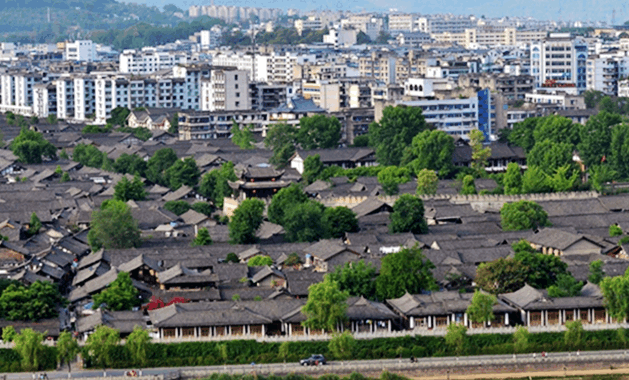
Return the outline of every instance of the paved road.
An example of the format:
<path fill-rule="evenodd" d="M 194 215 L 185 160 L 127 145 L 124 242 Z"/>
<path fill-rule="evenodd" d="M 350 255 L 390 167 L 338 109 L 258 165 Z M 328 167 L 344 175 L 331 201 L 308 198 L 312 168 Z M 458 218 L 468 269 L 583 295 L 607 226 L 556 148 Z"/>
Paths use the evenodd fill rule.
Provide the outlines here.
<path fill-rule="evenodd" d="M 167 380 L 176 373 L 186 378 L 203 377 L 215 372 L 222 373 L 238 374 L 255 372 L 260 373 L 288 373 L 292 372 L 301 373 L 344 372 L 358 371 L 362 372 L 388 370 L 414 370 L 447 368 L 486 365 L 502 365 L 546 363 L 561 364 L 613 361 L 629 362 L 629 350 L 617 350 L 613 351 L 601 351 L 548 353 L 544 357 L 540 354 L 470 356 L 459 357 L 423 358 L 412 364 L 409 359 L 397 359 L 331 362 L 324 366 L 303 367 L 296 363 L 215 366 L 201 367 L 157 368 L 142 370 L 142 376 L 164 376 Z M 55 379 L 109 377 L 122 377 L 127 370 L 88 370 L 74 371 L 69 375 L 67 370 L 47 372 L 48 379 Z M 33 380 L 33 373 L 15 373 L 6 375 L 6 380 Z"/>

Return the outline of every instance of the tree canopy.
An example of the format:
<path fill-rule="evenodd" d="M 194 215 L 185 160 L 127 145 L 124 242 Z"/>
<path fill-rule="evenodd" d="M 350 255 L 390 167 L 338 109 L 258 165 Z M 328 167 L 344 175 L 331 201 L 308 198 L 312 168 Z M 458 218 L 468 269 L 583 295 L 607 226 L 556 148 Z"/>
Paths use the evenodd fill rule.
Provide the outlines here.
<path fill-rule="evenodd" d="M 437 286 L 431 271 L 435 267 L 433 263 L 424 256 L 419 248 L 416 246 L 412 248 L 404 248 L 397 252 L 387 255 L 382 258 L 380 273 L 376 280 L 376 293 L 379 299 L 383 300 L 402 297 L 406 292 L 412 294 L 418 294 L 426 290 L 437 290 Z"/>
<path fill-rule="evenodd" d="M 339 206 L 337 207 L 329 207 L 324 210 L 323 215 L 323 224 L 326 229 L 325 237 L 332 238 L 341 238 L 347 233 L 358 232 L 359 228 L 357 217 L 353 211 L 346 207 Z"/>
<path fill-rule="evenodd" d="M 319 330 L 325 330 L 329 332 L 335 331 L 337 326 L 342 324 L 347 318 L 346 314 L 348 293 L 344 291 L 340 290 L 338 282 L 334 281 L 330 275 L 325 275 L 323 281 L 309 286 L 308 291 L 308 298 L 306 303 L 302 309 L 302 313 L 308 318 L 302 324 L 309 328 Z"/>
<path fill-rule="evenodd" d="M 409 170 L 404 167 L 390 166 L 383 169 L 379 172 L 377 177 L 379 182 L 382 186 L 384 192 L 388 195 L 396 195 L 399 191 L 399 185 L 409 182 L 411 179 L 411 174 Z"/>
<path fill-rule="evenodd" d="M 492 321 L 494 319 L 493 306 L 497 303 L 496 296 L 489 294 L 476 290 L 472 298 L 471 302 L 466 311 L 470 320 L 475 323 L 481 323 L 485 324 Z"/>
<path fill-rule="evenodd" d="M 115 358 L 115 351 L 120 342 L 120 338 L 119 331 L 113 328 L 103 325 L 99 325 L 92 334 L 88 336 L 84 349 L 96 367 L 105 368 L 113 366 Z"/>
<path fill-rule="evenodd" d="M 290 206 L 286 211 L 285 217 L 283 222 L 283 226 L 286 233 L 286 239 L 290 242 L 311 242 L 319 240 L 326 236 L 326 226 L 324 223 L 324 213 L 325 207 L 319 202 L 309 200 L 309 201 Z"/>
<path fill-rule="evenodd" d="M 521 261 L 501 258 L 487 263 L 482 263 L 478 266 L 475 281 L 480 288 L 489 293 L 494 294 L 499 294 L 513 292 L 521 288 L 525 284 L 527 277 L 527 267 Z"/>
<path fill-rule="evenodd" d="M 281 189 L 274 195 L 268 208 L 268 219 L 273 223 L 281 225 L 284 225 L 285 219 L 285 215 L 288 209 L 293 205 L 304 203 L 308 201 L 308 197 L 302 190 L 298 184 L 292 184 L 285 188 Z"/>
<path fill-rule="evenodd" d="M 416 135 L 428 128 L 420 107 L 414 107 L 396 106 L 398 107 L 387 106 L 383 111 L 383 115 L 380 121 L 370 124 L 369 129 L 370 146 L 374 148 L 378 162 L 382 165 L 390 166 L 397 165 L 401 163 L 404 152 L 411 143 Z"/>
<path fill-rule="evenodd" d="M 178 160 L 171 166 L 165 170 L 163 178 L 164 182 L 170 189 L 175 190 L 179 189 L 181 186 L 185 185 L 191 187 L 196 187 L 200 176 L 200 172 L 195 161 L 191 156 L 182 160 Z"/>
<path fill-rule="evenodd" d="M 349 262 L 342 266 L 337 266 L 334 271 L 328 275 L 339 284 L 340 290 L 347 291 L 350 296 L 362 296 L 368 299 L 373 299 L 375 296 L 376 285 L 375 287 L 376 269 L 371 263 L 366 264 L 363 259 L 357 262 Z"/>
<path fill-rule="evenodd" d="M 404 161 L 409 161 L 409 166 L 416 174 L 425 169 L 433 170 L 438 173 L 441 178 L 448 177 L 454 169 L 452 158 L 454 150 L 454 141 L 453 137 L 442 131 L 436 130 L 425 130 L 413 137 L 411 147 L 407 152 Z"/>
<path fill-rule="evenodd" d="M 93 251 L 95 251 L 101 248 L 111 249 L 130 248 L 139 246 L 141 242 L 140 233 L 137 222 L 132 216 L 130 207 L 124 202 L 117 200 L 111 200 L 103 202 L 100 210 L 95 210 L 92 214 L 91 228 L 88 234 L 88 241 Z"/>
<path fill-rule="evenodd" d="M 0 317 L 8 320 L 37 321 L 57 317 L 59 307 L 65 305 L 65 301 L 60 294 L 57 285 L 49 282 L 36 281 L 28 287 L 16 282 L 11 283 L 0 293 Z"/>
<path fill-rule="evenodd" d="M 237 244 L 252 244 L 257 241 L 256 232 L 262 223 L 265 206 L 264 202 L 258 199 L 245 199 L 234 212 L 229 224 L 229 235 L 232 243 Z"/>
<path fill-rule="evenodd" d="M 253 144 L 255 141 L 253 137 L 252 126 L 246 126 L 242 128 L 239 125 L 234 119 L 232 123 L 231 134 L 232 134 L 231 139 L 232 143 L 233 143 L 241 148 L 246 150 L 255 148 Z"/>
<path fill-rule="evenodd" d="M 522 200 L 516 202 L 504 204 L 500 212 L 502 229 L 506 231 L 515 231 L 533 229 L 550 225 L 548 219 L 548 215 L 544 209 L 536 203 L 531 201 Z"/>
<path fill-rule="evenodd" d="M 56 148 L 51 143 L 44 139 L 43 135 L 41 133 L 30 130 L 24 126 L 20 132 L 20 133 L 12 142 L 10 146 L 11 150 L 20 161 L 27 164 L 37 164 L 42 163 L 43 158 L 52 159 L 56 158 Z"/>
<path fill-rule="evenodd" d="M 428 169 L 421 169 L 417 174 L 417 184 L 416 195 L 429 195 L 437 193 L 439 179 L 435 171 Z"/>
<path fill-rule="evenodd" d="M 138 201 L 146 199 L 146 192 L 144 188 L 144 185 L 140 177 L 136 175 L 133 179 L 133 181 L 129 181 L 124 175 L 119 182 L 114 186 L 114 199 L 119 201 L 126 202 L 130 200 Z"/>
<path fill-rule="evenodd" d="M 116 279 L 108 285 L 108 287 L 99 293 L 93 296 L 93 309 L 97 309 L 103 305 L 107 309 L 113 311 L 120 311 L 131 310 L 135 307 L 140 306 L 142 302 L 139 297 L 139 293 L 137 289 L 133 284 L 129 273 L 125 272 L 119 272 Z"/>
<path fill-rule="evenodd" d="M 146 176 L 149 181 L 159 184 L 163 186 L 168 186 L 164 179 L 165 171 L 177 161 L 177 156 L 175 152 L 172 148 L 163 148 L 156 151 L 147 163 Z"/>
<path fill-rule="evenodd" d="M 229 161 L 221 165 L 221 168 L 212 170 L 203 176 L 199 188 L 199 193 L 212 201 L 213 204 L 219 208 L 223 206 L 223 201 L 225 197 L 229 197 L 233 192 L 227 181 L 236 182 L 237 178 L 234 171 L 234 164 L 230 161 Z"/>
<path fill-rule="evenodd" d="M 280 167 L 284 167 L 288 164 L 289 160 L 295 152 L 295 142 L 297 133 L 297 129 L 293 126 L 285 123 L 274 124 L 268 131 L 264 142 L 265 146 L 273 151 L 273 155 L 269 161 L 274 165 Z"/>
<path fill-rule="evenodd" d="M 418 234 L 422 234 L 428 231 L 427 223 L 424 217 L 424 206 L 422 200 L 412 195 L 406 194 L 402 194 L 393 206 L 393 211 L 390 215 L 391 222 L 389 228 L 392 233 L 410 232 Z"/>
<path fill-rule="evenodd" d="M 306 150 L 334 148 L 338 146 L 341 135 L 342 126 L 338 119 L 334 116 L 330 117 L 318 114 L 317 115 L 302 117 L 299 121 L 300 128 L 297 132 L 296 138 L 301 148 Z"/>

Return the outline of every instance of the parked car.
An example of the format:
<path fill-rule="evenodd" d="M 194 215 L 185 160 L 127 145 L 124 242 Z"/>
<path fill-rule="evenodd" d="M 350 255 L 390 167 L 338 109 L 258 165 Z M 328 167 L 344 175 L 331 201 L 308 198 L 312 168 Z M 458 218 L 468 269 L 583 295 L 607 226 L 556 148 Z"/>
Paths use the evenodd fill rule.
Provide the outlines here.
<path fill-rule="evenodd" d="M 322 355 L 313 355 L 308 358 L 300 360 L 300 365 L 304 366 L 317 365 L 322 365 L 326 364 L 326 360 L 324 356 Z"/>

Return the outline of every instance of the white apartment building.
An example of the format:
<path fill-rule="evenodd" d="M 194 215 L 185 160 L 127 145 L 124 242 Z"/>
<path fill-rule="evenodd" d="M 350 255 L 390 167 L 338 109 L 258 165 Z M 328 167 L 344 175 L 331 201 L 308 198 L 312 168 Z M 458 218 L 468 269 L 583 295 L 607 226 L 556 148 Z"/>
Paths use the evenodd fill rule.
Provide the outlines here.
<path fill-rule="evenodd" d="M 406 101 L 398 103 L 413 107 L 420 107 L 427 123 L 451 135 L 465 136 L 473 129 L 477 129 L 479 116 L 478 109 L 478 100 L 475 96 L 467 99 L 424 100 L 410 101 Z"/>
<path fill-rule="evenodd" d="M 341 24 L 342 28 L 347 29 L 354 29 L 358 31 L 361 31 L 369 36 L 374 41 L 378 36 L 384 29 L 384 23 L 383 19 L 374 17 L 370 14 L 354 14 L 346 18 L 341 20 Z"/>
<path fill-rule="evenodd" d="M 294 26 L 297 31 L 299 35 L 302 35 L 304 30 L 318 30 L 325 29 L 326 25 L 319 16 L 309 16 L 306 20 L 299 19 L 294 21 Z"/>
<path fill-rule="evenodd" d="M 153 48 L 145 48 L 140 51 L 132 49 L 124 50 L 119 59 L 119 69 L 120 73 L 128 74 L 135 74 L 140 75 L 151 74 L 161 70 L 170 69 L 179 64 L 186 64 L 189 59 L 188 54 L 182 52 L 158 51 Z"/>
<path fill-rule="evenodd" d="M 72 61 L 91 62 L 96 61 L 96 47 L 94 43 L 90 40 L 79 40 L 74 42 L 66 42 L 65 47 L 65 52 L 66 60 Z"/>
<path fill-rule="evenodd" d="M 454 16 L 436 16 L 432 17 L 420 17 L 415 20 L 416 26 L 416 30 L 430 34 L 453 33 L 464 33 L 466 29 L 470 29 L 475 28 L 477 23 L 468 17 Z"/>
<path fill-rule="evenodd" d="M 329 34 L 323 36 L 323 42 L 334 46 L 334 48 L 345 47 L 350 47 L 357 43 L 357 31 L 352 29 L 334 29 L 330 29 Z"/>
<path fill-rule="evenodd" d="M 60 78 L 55 81 L 56 86 L 57 100 L 57 118 L 62 119 L 73 119 L 74 117 L 75 100 L 74 93 L 74 81 L 72 77 L 68 76 L 63 76 L 65 77 Z"/>
<path fill-rule="evenodd" d="M 45 118 L 52 114 L 57 115 L 57 110 L 56 85 L 53 83 L 41 83 L 34 86 L 33 101 L 33 114 L 38 117 Z"/>
<path fill-rule="evenodd" d="M 406 32 L 411 32 L 415 31 L 417 27 L 416 22 L 419 16 L 412 14 L 390 14 L 389 17 L 388 28 L 390 33 L 394 34 Z"/>
<path fill-rule="evenodd" d="M 605 54 L 588 58 L 587 63 L 587 89 L 603 92 L 605 95 L 618 96 L 619 90 L 619 81 L 623 78 L 629 77 L 629 56 Z"/>
<path fill-rule="evenodd" d="M 541 87 L 549 82 L 553 85 L 572 86 L 576 87 L 579 93 L 585 91 L 587 87 L 587 77 L 586 70 L 588 54 L 588 45 L 582 38 L 571 38 L 570 33 L 551 33 L 549 37 L 540 42 L 531 45 L 531 75 L 535 77 L 537 87 Z"/>
<path fill-rule="evenodd" d="M 95 80 L 94 76 L 82 75 L 80 76 L 74 76 L 73 80 L 74 86 L 74 118 L 77 120 L 86 120 L 95 117 Z"/>
<path fill-rule="evenodd" d="M 297 66 L 309 62 L 316 62 L 316 55 L 294 55 L 289 53 L 283 54 L 273 54 L 267 55 L 233 54 L 221 54 L 215 55 L 212 59 L 213 66 L 234 67 L 240 70 L 244 70 L 250 73 L 250 80 L 257 82 L 267 82 L 292 83 L 295 78 L 295 70 Z"/>
<path fill-rule="evenodd" d="M 201 81 L 201 111 L 245 111 L 251 109 L 251 103 L 249 95 L 249 84 L 247 72 L 243 70 L 212 70 L 210 77 Z"/>
<path fill-rule="evenodd" d="M 173 68 L 173 77 L 177 79 L 183 79 L 185 88 L 183 92 L 184 93 L 174 94 L 173 101 L 173 105 L 176 103 L 180 105 L 174 107 L 179 107 L 183 109 L 189 109 L 200 110 L 201 80 L 202 78 L 206 78 L 210 76 L 210 66 L 205 64 L 194 65 L 178 65 Z"/>
<path fill-rule="evenodd" d="M 20 70 L 9 70 L 0 75 L 1 95 L 2 95 L 0 112 L 6 112 L 10 111 L 16 113 L 24 115 L 32 115 L 32 111 L 34 95 L 34 86 L 43 82 L 43 75 L 36 73 L 32 73 Z"/>

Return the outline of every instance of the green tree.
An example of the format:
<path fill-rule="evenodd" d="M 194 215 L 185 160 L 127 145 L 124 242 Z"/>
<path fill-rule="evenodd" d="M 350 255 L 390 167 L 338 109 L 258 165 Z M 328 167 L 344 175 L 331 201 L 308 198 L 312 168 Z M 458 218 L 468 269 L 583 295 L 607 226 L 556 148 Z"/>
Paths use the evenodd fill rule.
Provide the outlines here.
<path fill-rule="evenodd" d="M 156 151 L 153 156 L 149 159 L 147 163 L 146 176 L 149 181 L 162 185 L 167 185 L 167 184 L 164 178 L 165 171 L 177 161 L 177 156 L 175 152 L 172 148 L 163 148 Z"/>
<path fill-rule="evenodd" d="M 240 261 L 238 257 L 235 253 L 231 252 L 227 254 L 225 261 L 227 263 L 239 263 Z"/>
<path fill-rule="evenodd" d="M 127 118 L 131 112 L 130 110 L 124 107 L 117 107 L 112 109 L 110 115 L 112 116 L 106 120 L 107 124 L 114 125 L 123 126 L 127 126 Z"/>
<path fill-rule="evenodd" d="M 579 176 L 578 172 L 570 165 L 566 165 L 556 169 L 553 175 L 548 177 L 548 182 L 550 186 L 554 192 L 565 192 L 573 190 L 576 186 L 578 182 Z"/>
<path fill-rule="evenodd" d="M 428 233 L 428 228 L 427 223 L 424 217 L 424 206 L 422 200 L 412 195 L 406 194 L 402 194 L 393 206 L 393 211 L 390 215 L 391 222 L 389 228 L 392 233 L 413 232 L 411 233 L 419 234 Z"/>
<path fill-rule="evenodd" d="M 507 165 L 507 169 L 503 179 L 504 193 L 507 195 L 511 195 L 520 194 L 522 191 L 522 184 L 523 180 L 521 171 L 520 166 L 516 163 L 510 163 Z"/>
<path fill-rule="evenodd" d="M 109 310 L 114 311 L 118 311 L 131 310 L 135 307 L 140 306 L 142 302 L 139 297 L 139 293 L 136 287 L 134 285 L 128 272 L 119 272 L 116 280 L 109 284 L 106 289 L 93 296 L 93 309 L 97 309 L 103 305 Z"/>
<path fill-rule="evenodd" d="M 357 39 L 356 44 L 361 45 L 366 44 L 370 44 L 372 41 L 370 37 L 362 31 L 359 31 L 357 34 Z"/>
<path fill-rule="evenodd" d="M 197 235 L 190 245 L 195 246 L 202 246 L 211 245 L 213 242 L 209 233 L 208 229 L 204 227 L 203 227 L 198 230 L 198 231 Z"/>
<path fill-rule="evenodd" d="M 357 344 L 353 336 L 350 332 L 346 330 L 341 334 L 337 334 L 329 341 L 328 345 L 328 349 L 335 359 L 342 360 L 348 360 L 353 358 L 354 351 Z"/>
<path fill-rule="evenodd" d="M 574 171 L 573 152 L 574 147 L 570 143 L 556 142 L 549 140 L 545 140 L 537 143 L 534 147 L 527 155 L 527 164 L 530 166 L 536 166 L 542 169 L 546 174 L 552 175 L 559 168 L 565 166 L 570 166 Z"/>
<path fill-rule="evenodd" d="M 590 174 L 589 179 L 589 183 L 595 190 L 599 191 L 603 191 L 603 185 L 607 183 L 615 181 L 619 178 L 618 173 L 613 168 L 610 164 L 593 165 L 588 169 Z"/>
<path fill-rule="evenodd" d="M 353 147 L 369 147 L 369 138 L 368 134 L 364 134 L 364 135 L 355 136 L 353 142 Z"/>
<path fill-rule="evenodd" d="M 238 180 L 234 171 L 234 165 L 230 160 L 222 165 L 220 169 L 215 169 L 207 173 L 202 177 L 199 189 L 199 193 L 212 201 L 215 206 L 221 208 L 225 197 L 229 197 L 233 191 L 229 185 L 228 181 L 234 182 Z"/>
<path fill-rule="evenodd" d="M 126 202 L 130 200 L 138 201 L 146 199 L 146 194 L 143 183 L 140 177 L 136 175 L 133 180 L 134 181 L 129 181 L 124 175 L 119 182 L 114 186 L 114 199 L 119 201 Z"/>
<path fill-rule="evenodd" d="M 268 266 L 273 265 L 273 260 L 271 257 L 264 255 L 257 255 L 252 257 L 247 261 L 247 265 L 250 267 Z"/>
<path fill-rule="evenodd" d="M 211 204 L 210 204 L 206 202 L 197 202 L 193 204 L 191 208 L 195 211 L 205 215 L 210 216 L 214 210 L 214 209 Z"/>
<path fill-rule="evenodd" d="M 517 353 L 523 353 L 528 350 L 530 333 L 527 328 L 523 326 L 519 326 L 513 335 L 514 343 L 514 351 Z"/>
<path fill-rule="evenodd" d="M 501 259 L 486 263 L 482 263 L 478 266 L 475 281 L 478 287 L 487 292 L 493 294 L 499 294 L 516 291 L 524 286 L 527 276 L 527 267 L 518 260 L 499 258 Z"/>
<path fill-rule="evenodd" d="M 286 233 L 285 237 L 288 242 L 310 242 L 319 240 L 325 237 L 327 227 L 324 220 L 324 211 L 325 207 L 321 204 L 315 201 L 310 201 L 302 203 L 298 203 L 289 207 L 286 211 L 283 227 Z"/>
<path fill-rule="evenodd" d="M 572 321 L 566 322 L 566 330 L 564 334 L 564 342 L 566 346 L 571 348 L 576 349 L 580 348 L 583 340 L 584 335 L 584 331 L 581 320 Z"/>
<path fill-rule="evenodd" d="M 85 351 L 91 358 L 95 367 L 99 367 L 104 369 L 108 367 L 113 367 L 115 358 L 115 351 L 120 342 L 120 338 L 119 331 L 110 327 L 103 325 L 99 325 L 92 334 L 88 336 L 85 346 Z"/>
<path fill-rule="evenodd" d="M 370 146 L 374 148 L 379 163 L 386 166 L 399 165 L 402 159 L 405 150 L 412 142 L 415 136 L 428 128 L 420 107 L 388 106 L 383 110 L 381 121 L 371 123 L 369 127 Z"/>
<path fill-rule="evenodd" d="M 60 182 L 61 183 L 69 182 L 71 179 L 68 173 L 66 172 L 64 172 L 61 177 Z"/>
<path fill-rule="evenodd" d="M 616 224 L 612 224 L 611 226 L 610 224 L 608 231 L 609 231 L 609 235 L 610 237 L 621 236 L 623 233 L 621 227 Z"/>
<path fill-rule="evenodd" d="M 291 351 L 291 342 L 285 341 L 280 344 L 278 351 L 278 356 L 285 362 L 286 360 L 293 351 L 292 349 Z"/>
<path fill-rule="evenodd" d="M 52 114 L 46 118 L 46 120 L 50 125 L 57 124 L 58 121 L 56 115 Z"/>
<path fill-rule="evenodd" d="M 262 223 L 263 219 L 263 214 L 265 206 L 263 201 L 253 198 L 255 199 L 247 199 L 242 202 L 234 212 L 229 224 L 229 234 L 232 244 L 252 244 L 257 241 L 256 232 Z"/>
<path fill-rule="evenodd" d="M 598 165 L 610 155 L 610 149 L 612 137 L 612 127 L 622 122 L 621 116 L 616 114 L 611 114 L 604 111 L 589 118 L 585 125 L 580 128 L 580 142 L 578 146 L 579 155 L 586 166 Z"/>
<path fill-rule="evenodd" d="M 44 334 L 35 331 L 30 328 L 24 328 L 14 339 L 15 344 L 14 349 L 20 356 L 21 358 L 22 369 L 26 371 L 35 371 L 40 369 L 41 365 L 40 360 L 42 357 L 45 349 L 43 344 Z"/>
<path fill-rule="evenodd" d="M 549 287 L 548 290 L 548 295 L 553 298 L 568 297 L 575 297 L 581 295 L 581 290 L 583 286 L 583 282 L 578 282 L 572 275 L 568 274 L 562 274 L 558 276 L 556 284 Z"/>
<path fill-rule="evenodd" d="M 37 234 L 40 230 L 42 228 L 42 224 L 40 220 L 35 212 L 32 212 L 29 224 L 28 234 L 32 236 Z"/>
<path fill-rule="evenodd" d="M 108 160 L 106 154 L 98 150 L 95 146 L 91 145 L 78 144 L 74 149 L 72 157 L 74 161 L 81 163 L 83 165 L 96 168 L 101 168 L 106 161 Z"/>
<path fill-rule="evenodd" d="M 500 212 L 502 229 L 505 231 L 515 231 L 533 229 L 551 225 L 548 221 L 548 215 L 544 209 L 536 203 L 531 201 L 524 200 L 511 203 L 505 203 L 502 207 Z"/>
<path fill-rule="evenodd" d="M 475 323 L 481 323 L 485 324 L 492 321 L 494 318 L 493 307 L 497 302 L 496 297 L 490 294 L 484 293 L 478 290 L 476 290 L 472 298 L 471 302 L 466 311 L 467 314 L 470 320 Z"/>
<path fill-rule="evenodd" d="M 252 126 L 246 126 L 242 129 L 234 119 L 232 122 L 231 135 L 232 133 L 231 139 L 232 143 L 238 146 L 242 149 L 247 150 L 255 148 L 256 147 L 252 144 L 256 141 L 253 137 Z"/>
<path fill-rule="evenodd" d="M 168 132 L 177 136 L 179 131 L 178 129 L 179 117 L 178 113 L 174 113 L 171 119 L 170 120 L 170 126 L 168 130 Z"/>
<path fill-rule="evenodd" d="M 297 184 L 291 184 L 290 186 L 280 190 L 274 195 L 268 208 L 268 219 L 273 223 L 281 225 L 284 225 L 285 221 L 285 216 L 291 206 L 292 206 L 308 202 L 308 197 Z"/>
<path fill-rule="evenodd" d="M 23 127 L 19 135 L 14 139 L 10 145 L 10 147 L 14 155 L 17 156 L 20 161 L 26 164 L 37 164 L 42 163 L 44 157 L 50 159 L 56 159 L 56 148 L 51 143 L 44 139 L 42 134 Z"/>
<path fill-rule="evenodd" d="M 508 135 L 508 140 L 515 145 L 522 147 L 526 152 L 530 152 L 530 150 L 534 147 L 535 143 L 534 132 L 536 128 L 538 123 L 540 122 L 540 118 L 528 118 L 523 121 L 514 125 L 512 132 Z"/>
<path fill-rule="evenodd" d="M 533 287 L 540 289 L 545 289 L 557 283 L 559 276 L 564 275 L 569 275 L 566 264 L 557 256 L 541 254 L 531 248 L 528 242 L 522 240 L 512 245 L 515 252 L 515 260 L 523 264 L 526 268 L 526 282 Z"/>
<path fill-rule="evenodd" d="M 571 151 L 579 142 L 579 136 L 580 128 L 574 125 L 571 119 L 556 115 L 551 115 L 539 119 L 539 120 L 533 134 L 536 144 L 548 140 L 555 144 L 564 143 L 569 144 Z"/>
<path fill-rule="evenodd" d="M 341 132 L 342 126 L 338 119 L 334 116 L 330 117 L 318 114 L 317 115 L 302 117 L 299 121 L 299 129 L 297 132 L 296 139 L 302 149 L 308 150 L 317 149 L 328 149 L 338 147 L 339 141 L 341 137 Z"/>
<path fill-rule="evenodd" d="M 346 301 L 348 297 L 347 292 L 341 291 L 337 282 L 333 280 L 330 275 L 325 275 L 323 281 L 309 286 L 308 291 L 308 299 L 301 311 L 307 318 L 302 324 L 306 327 L 317 330 L 321 329 L 330 332 L 335 331 L 337 327 L 343 324 L 347 319 L 346 311 L 347 307 Z"/>
<path fill-rule="evenodd" d="M 411 169 L 417 174 L 424 169 L 432 170 L 438 173 L 441 178 L 447 177 L 453 172 L 454 168 L 452 160 L 454 149 L 454 141 L 453 137 L 442 131 L 436 130 L 425 130 L 413 137 L 411 146 L 406 152 L 404 160 L 408 162 Z"/>
<path fill-rule="evenodd" d="M 92 214 L 91 228 L 88 234 L 88 241 L 93 251 L 95 251 L 101 248 L 112 249 L 130 248 L 139 246 L 141 242 L 140 233 L 137 222 L 132 216 L 130 207 L 126 203 L 116 200 L 111 200 L 103 203 L 100 210 L 95 210 Z"/>
<path fill-rule="evenodd" d="M 421 169 L 417 174 L 417 184 L 416 195 L 433 195 L 437 193 L 438 185 L 438 178 L 436 173 L 434 170 L 426 169 Z"/>
<path fill-rule="evenodd" d="M 164 207 L 167 210 L 179 216 L 190 210 L 191 206 L 189 203 L 184 200 L 178 200 L 174 201 L 169 201 L 165 202 Z"/>
<path fill-rule="evenodd" d="M 151 340 L 148 331 L 136 325 L 131 334 L 126 338 L 125 346 L 130 354 L 131 359 L 133 363 L 141 368 L 147 366 L 148 354 L 150 350 Z"/>
<path fill-rule="evenodd" d="M 485 169 L 488 163 L 488 159 L 490 158 L 491 154 L 491 148 L 488 146 L 484 147 L 485 138 L 484 133 L 477 129 L 473 129 L 469 134 L 470 141 L 469 143 L 472 149 L 472 169 L 476 171 L 477 175 L 482 176 L 486 174 Z"/>
<path fill-rule="evenodd" d="M 201 174 L 194 159 L 189 157 L 182 160 L 178 160 L 165 171 L 163 178 L 168 187 L 174 190 L 178 190 L 181 186 L 186 185 L 190 187 L 195 187 L 198 183 Z"/>
<path fill-rule="evenodd" d="M 341 290 L 347 291 L 350 296 L 362 296 L 368 299 L 373 299 L 375 296 L 375 286 L 376 268 L 370 263 L 366 264 L 363 259 L 357 262 L 349 262 L 342 266 L 337 266 L 334 272 L 330 273 L 329 276 L 338 283 Z"/>
<path fill-rule="evenodd" d="M 407 292 L 411 294 L 418 294 L 426 290 L 438 290 L 432 271 L 435 267 L 433 263 L 424 256 L 419 248 L 415 247 L 402 249 L 398 252 L 387 255 L 382 258 L 380 273 L 376 280 L 376 293 L 379 299 L 387 299 L 398 298 L 402 296 Z"/>
<path fill-rule="evenodd" d="M 583 93 L 583 95 L 585 102 L 587 108 L 589 109 L 596 108 L 601 99 L 605 96 L 604 95 L 601 91 L 588 90 Z"/>
<path fill-rule="evenodd" d="M 2 340 L 4 343 L 8 343 L 13 342 L 16 336 L 17 336 L 17 332 L 13 326 L 10 325 L 2 329 Z"/>
<path fill-rule="evenodd" d="M 409 170 L 403 167 L 390 166 L 381 170 L 378 174 L 378 181 L 381 185 L 386 195 L 396 195 L 399 191 L 399 185 L 405 183 L 409 182 L 411 178 L 411 174 Z"/>
<path fill-rule="evenodd" d="M 15 282 L 11 284 L 0 294 L 0 317 L 10 320 L 37 321 L 44 319 L 54 318 L 58 316 L 58 307 L 67 304 L 59 292 L 57 285 L 49 282 L 37 281 L 27 287 Z"/>
<path fill-rule="evenodd" d="M 525 194 L 539 193 L 543 193 L 551 191 L 551 189 L 548 178 L 546 174 L 540 167 L 536 166 L 529 166 L 525 172 L 522 178 L 522 193 Z"/>
<path fill-rule="evenodd" d="M 71 372 L 71 363 L 76 357 L 80 350 L 79 346 L 76 340 L 73 338 L 71 333 L 67 331 L 60 332 L 57 342 L 57 350 L 58 360 L 60 364 L 67 363 L 69 372 Z"/>
<path fill-rule="evenodd" d="M 590 263 L 589 268 L 589 272 L 588 281 L 591 283 L 598 285 L 602 281 L 605 276 L 603 269 L 603 261 L 599 259 L 594 261 Z"/>
<path fill-rule="evenodd" d="M 317 154 L 312 156 L 308 156 L 304 161 L 304 169 L 302 177 L 305 182 L 309 184 L 313 182 L 319 178 L 324 169 L 324 166 L 320 159 L 320 155 Z"/>
<path fill-rule="evenodd" d="M 464 325 L 455 323 L 450 323 L 447 328 L 447 332 L 445 336 L 445 342 L 448 347 L 453 350 L 456 355 L 461 355 L 465 351 L 467 338 L 467 329 Z"/>
<path fill-rule="evenodd" d="M 474 177 L 471 175 L 467 175 L 463 177 L 462 182 L 462 187 L 460 193 L 464 195 L 471 195 L 476 194 L 475 181 Z"/>
<path fill-rule="evenodd" d="M 267 135 L 264 141 L 265 146 L 273 151 L 273 154 L 269 162 L 278 167 L 285 167 L 295 152 L 296 137 L 297 131 L 294 126 L 285 123 L 281 123 L 273 126 L 268 130 Z"/>
<path fill-rule="evenodd" d="M 340 206 L 338 207 L 333 207 L 325 208 L 322 221 L 325 228 L 325 236 L 332 238 L 341 238 L 347 233 L 358 232 L 359 228 L 357 218 L 355 213 L 347 207 Z"/>
<path fill-rule="evenodd" d="M 136 154 L 130 155 L 124 152 L 113 164 L 114 169 L 116 172 L 125 174 L 128 173 L 133 175 L 144 176 L 148 167 L 147 162 Z"/>
<path fill-rule="evenodd" d="M 629 149 L 629 124 L 623 123 L 615 126 L 612 130 L 612 134 L 610 151 L 611 157 L 609 157 L 609 161 L 613 168 L 621 178 L 629 177 L 629 157 L 626 153 Z"/>

